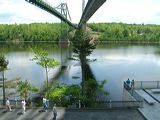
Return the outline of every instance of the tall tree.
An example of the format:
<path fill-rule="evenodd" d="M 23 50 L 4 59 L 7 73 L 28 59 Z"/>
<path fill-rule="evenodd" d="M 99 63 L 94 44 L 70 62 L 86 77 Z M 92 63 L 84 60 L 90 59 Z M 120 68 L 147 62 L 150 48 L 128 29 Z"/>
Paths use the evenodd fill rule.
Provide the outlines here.
<path fill-rule="evenodd" d="M 5 84 L 4 79 L 5 81 L 5 77 L 4 73 L 6 69 L 7 71 L 8 62 L 9 64 L 8 59 L 7 61 L 4 55 L 0 55 L 0 72 L 2 72 L 2 76 L 3 86 L 3 105 L 5 105 L 6 98 L 5 97 Z"/>
<path fill-rule="evenodd" d="M 85 89 L 85 78 L 86 80 L 85 76 L 86 76 L 87 56 L 89 56 L 93 51 L 96 47 L 96 45 L 93 41 L 91 37 L 88 32 L 84 31 L 86 30 L 79 29 L 77 30 L 76 30 L 75 34 L 72 40 L 71 40 L 73 48 L 73 52 L 77 55 L 74 55 L 79 58 L 81 64 L 82 76 L 82 96 L 86 95 L 85 94 L 84 87 Z"/>
<path fill-rule="evenodd" d="M 46 82 L 47 94 L 47 99 L 49 97 L 48 92 L 48 87 L 49 83 L 48 85 L 49 80 L 48 76 L 49 68 L 54 68 L 60 64 L 60 63 L 53 58 L 49 58 L 48 54 L 45 50 L 39 49 L 34 49 L 33 51 L 35 55 L 34 56 L 32 60 L 36 61 L 36 63 L 45 69 L 46 78 Z"/>

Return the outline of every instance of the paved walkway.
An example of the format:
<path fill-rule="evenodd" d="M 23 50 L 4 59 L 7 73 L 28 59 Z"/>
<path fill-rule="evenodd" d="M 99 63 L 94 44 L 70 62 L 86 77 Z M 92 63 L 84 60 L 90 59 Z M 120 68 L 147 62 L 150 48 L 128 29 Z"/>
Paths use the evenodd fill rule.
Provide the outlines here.
<path fill-rule="evenodd" d="M 139 111 L 144 115 L 147 120 L 160 120 L 160 103 L 156 101 L 155 102 L 153 105 L 148 104 L 145 100 L 143 103 L 143 108 L 139 108 Z M 160 94 L 156 94 L 154 95 L 151 91 L 151 89 L 150 89 L 146 90 L 146 91 L 154 96 L 157 96 L 155 97 L 159 98 L 160 101 Z M 143 92 L 145 91 L 141 92 L 143 90 L 136 90 L 136 92 L 140 94 L 142 96 L 143 96 Z"/>
<path fill-rule="evenodd" d="M 108 110 L 73 110 L 67 110 L 62 108 L 58 108 L 58 115 L 57 120 L 145 120 L 141 115 L 136 109 L 126 109 Z M 4 109 L 0 109 L 0 120 L 50 120 L 51 113 L 51 109 L 50 108 L 47 112 L 43 112 L 39 113 L 39 110 L 41 109 L 27 109 L 26 113 L 22 115 L 18 115 L 16 114 L 21 112 L 21 109 L 13 109 L 13 112 L 9 112 L 3 113 Z"/>

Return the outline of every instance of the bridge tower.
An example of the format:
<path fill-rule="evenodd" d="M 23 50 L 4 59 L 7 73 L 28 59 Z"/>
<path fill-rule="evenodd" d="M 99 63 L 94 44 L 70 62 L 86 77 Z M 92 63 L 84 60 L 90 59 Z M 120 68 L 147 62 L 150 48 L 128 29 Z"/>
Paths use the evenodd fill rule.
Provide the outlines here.
<path fill-rule="evenodd" d="M 59 39 L 59 43 L 61 50 L 61 65 L 64 66 L 65 66 L 67 59 L 70 55 L 70 52 L 67 47 L 68 47 L 68 40 L 67 36 L 68 36 L 69 27 L 61 18 L 61 34 Z M 70 22 L 71 20 L 71 19 L 69 11 L 67 4 L 68 3 L 62 3 L 58 6 L 54 8 L 57 9 L 59 9 L 62 16 L 64 16 L 67 20 L 69 17 Z"/>
<path fill-rule="evenodd" d="M 59 9 L 62 16 L 64 16 L 67 20 L 68 16 L 70 21 L 71 21 L 71 19 L 67 4 L 68 3 L 62 3 L 58 6 L 54 8 L 57 9 Z M 67 28 L 65 23 L 61 18 L 61 39 L 64 39 L 62 40 L 66 39 L 66 38 L 68 31 L 67 32 L 68 28 L 68 25 Z M 65 41 L 60 41 L 63 42 Z"/>

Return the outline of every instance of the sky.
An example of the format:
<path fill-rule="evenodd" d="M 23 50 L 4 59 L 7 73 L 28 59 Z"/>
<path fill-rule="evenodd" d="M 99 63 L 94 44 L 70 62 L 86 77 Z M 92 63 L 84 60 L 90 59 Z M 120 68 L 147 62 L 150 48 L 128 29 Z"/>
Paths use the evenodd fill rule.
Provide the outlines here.
<path fill-rule="evenodd" d="M 97 12 L 92 16 L 88 22 L 92 23 L 92 22 L 96 23 L 101 22 L 121 22 L 131 24 L 135 23 L 138 24 L 159 24 L 160 26 L 160 0 L 107 0 Z M 24 0 L 0 0 L 0 24 L 15 24 L 15 23 L 19 24 L 24 23 L 47 22 L 51 23 L 60 22 L 60 20 L 51 14 L 29 3 Z M 44 0 L 51 4 L 53 7 L 57 7 L 61 2 L 63 2 L 67 3 L 72 20 L 73 23 L 78 23 L 81 17 L 82 13 L 82 0 Z"/>

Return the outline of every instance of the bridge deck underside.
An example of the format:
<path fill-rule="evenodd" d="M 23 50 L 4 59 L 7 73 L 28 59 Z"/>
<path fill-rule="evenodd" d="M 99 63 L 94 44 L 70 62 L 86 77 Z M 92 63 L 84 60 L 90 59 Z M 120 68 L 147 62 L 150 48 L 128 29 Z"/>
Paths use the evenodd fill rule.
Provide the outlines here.
<path fill-rule="evenodd" d="M 79 23 L 78 27 L 80 27 L 81 28 L 90 18 L 97 10 L 98 9 L 101 7 L 106 0 L 88 0 L 88 2 L 85 8 Z M 42 9 L 54 15 L 60 19 L 65 22 L 69 25 L 75 28 L 77 28 L 77 26 L 76 25 L 72 23 L 60 13 L 56 10 L 49 4 L 45 2 L 42 0 L 24 0 L 26 1 L 37 6 Z"/>
<path fill-rule="evenodd" d="M 80 21 L 78 26 L 81 27 L 83 23 L 86 23 L 90 18 L 97 10 L 97 9 L 101 7 L 102 5 L 106 0 L 88 0 L 88 2 L 83 13 Z"/>

